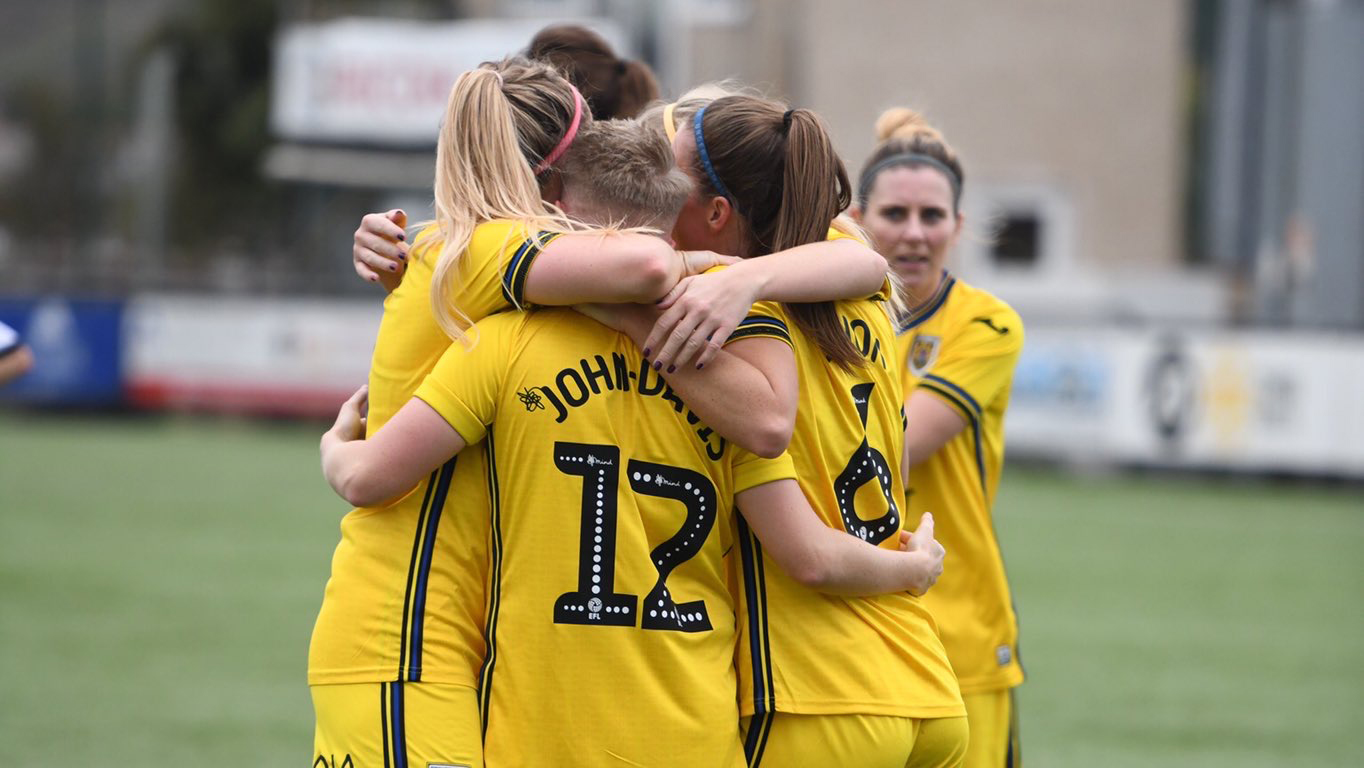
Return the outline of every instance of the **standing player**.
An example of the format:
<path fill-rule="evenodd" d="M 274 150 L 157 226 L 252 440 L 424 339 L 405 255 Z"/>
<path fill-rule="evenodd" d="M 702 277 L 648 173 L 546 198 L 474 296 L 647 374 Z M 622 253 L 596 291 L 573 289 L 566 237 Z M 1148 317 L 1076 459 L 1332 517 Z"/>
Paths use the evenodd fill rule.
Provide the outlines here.
<path fill-rule="evenodd" d="M 966 743 L 964 712 L 955 680 L 929 614 L 915 597 L 905 594 L 850 600 L 815 593 L 789 578 L 742 524 L 738 533 L 741 562 L 741 643 L 738 656 L 742 713 L 748 717 L 745 747 L 749 765 L 955 765 Z M 776 249 L 853 246 L 855 241 L 822 242 L 834 217 L 847 206 L 851 195 L 846 174 L 821 123 L 814 113 L 747 96 L 730 96 L 707 103 L 677 130 L 673 151 L 699 185 L 673 231 L 679 243 L 753 258 L 719 272 L 689 278 L 643 345 L 686 360 L 699 351 L 694 339 L 712 325 L 700 310 L 714 305 L 721 317 L 752 300 L 751 287 L 732 279 Z M 790 450 L 803 492 L 829 527 L 886 547 L 895 548 L 903 529 L 899 472 L 903 435 L 901 381 L 893 366 L 894 335 L 884 303 L 890 298 L 889 283 L 857 300 L 785 304 L 779 314 L 790 330 L 800 375 L 801 402 Z M 638 320 L 627 315 L 624 325 L 639 340 Z M 740 325 L 736 335 L 761 334 L 762 328 Z"/>
<path fill-rule="evenodd" d="M 806 504 L 787 456 L 765 461 L 719 437 L 696 417 L 625 337 L 565 309 L 492 316 L 477 325 L 480 341 L 472 350 L 453 345 L 407 405 L 379 431 L 359 441 L 361 392 L 347 404 L 322 442 L 324 472 L 335 489 L 355 504 L 372 504 L 404 489 L 430 468 L 487 434 L 493 507 L 487 659 L 482 680 L 489 765 L 742 765 L 733 663 L 735 621 L 726 560 L 733 546 L 731 495 L 779 564 L 805 585 L 854 594 L 926 589 L 941 561 L 927 516 L 905 553 L 873 547 L 823 526 Z M 780 327 L 741 343 L 790 351 Z"/>
<path fill-rule="evenodd" d="M 984 768 L 1021 765 L 1013 690 L 1024 679 L 1017 652 L 1017 622 L 992 521 L 992 508 L 1003 464 L 1003 422 L 1009 399 L 1013 371 L 1023 344 L 1023 327 L 1018 315 L 1003 301 L 952 276 L 943 268 L 964 224 L 959 204 L 964 176 L 959 160 L 940 134 L 909 109 L 892 109 L 877 121 L 878 147 L 867 161 L 859 183 L 857 215 L 902 282 L 911 310 L 900 318 L 897 357 L 906 392 L 906 513 L 927 509 L 939 511 L 942 521 L 940 534 L 954 562 L 947 576 L 924 602 L 937 620 L 967 707 L 971 735 L 965 766 Z"/>

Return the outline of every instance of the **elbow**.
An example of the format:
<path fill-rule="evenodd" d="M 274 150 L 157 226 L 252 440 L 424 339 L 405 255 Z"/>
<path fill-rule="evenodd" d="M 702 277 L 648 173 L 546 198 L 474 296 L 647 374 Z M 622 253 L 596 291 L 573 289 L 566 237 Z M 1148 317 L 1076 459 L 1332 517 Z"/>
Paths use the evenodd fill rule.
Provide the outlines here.
<path fill-rule="evenodd" d="M 876 251 L 866 246 L 850 243 L 850 262 L 847 267 L 858 274 L 864 290 L 870 294 L 880 290 L 887 277 L 890 267 L 886 258 Z"/>
<path fill-rule="evenodd" d="M 723 435 L 733 443 L 761 458 L 772 459 L 781 456 L 787 449 L 793 434 L 795 414 L 783 415 L 766 415 L 761 410 L 750 413 L 750 418 L 732 428 L 735 436 Z"/>
<path fill-rule="evenodd" d="M 376 506 L 387 498 L 377 476 L 373 473 L 368 473 L 360 469 L 346 473 L 334 482 L 333 486 L 337 493 L 350 504 L 355 507 L 367 507 Z"/>
<path fill-rule="evenodd" d="M 808 556 L 799 559 L 793 568 L 788 570 L 788 574 L 792 579 L 805 588 L 817 591 L 823 591 L 829 588 L 834 582 L 834 576 L 828 565 L 822 557 L 814 556 Z"/>
<path fill-rule="evenodd" d="M 754 445 L 745 447 L 760 458 L 775 458 L 781 455 L 786 451 L 793 434 L 794 424 L 794 418 L 773 418 L 760 425 L 754 433 L 753 438 Z"/>
<path fill-rule="evenodd" d="M 631 282 L 634 286 L 632 298 L 640 302 L 652 302 L 661 299 L 669 293 L 677 282 L 677 274 L 674 268 L 675 252 L 669 248 L 666 252 L 660 251 L 642 259 L 634 270 Z"/>

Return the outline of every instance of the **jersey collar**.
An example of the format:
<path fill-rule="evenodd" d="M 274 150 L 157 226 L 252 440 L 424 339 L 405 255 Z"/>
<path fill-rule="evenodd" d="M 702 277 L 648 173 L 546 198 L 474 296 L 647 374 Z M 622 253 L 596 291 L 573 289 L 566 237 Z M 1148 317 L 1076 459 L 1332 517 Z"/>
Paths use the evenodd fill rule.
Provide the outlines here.
<path fill-rule="evenodd" d="M 930 298 L 907 312 L 900 320 L 897 332 L 902 333 L 920 325 L 934 315 L 945 303 L 951 290 L 957 280 L 944 268 L 938 288 Z"/>

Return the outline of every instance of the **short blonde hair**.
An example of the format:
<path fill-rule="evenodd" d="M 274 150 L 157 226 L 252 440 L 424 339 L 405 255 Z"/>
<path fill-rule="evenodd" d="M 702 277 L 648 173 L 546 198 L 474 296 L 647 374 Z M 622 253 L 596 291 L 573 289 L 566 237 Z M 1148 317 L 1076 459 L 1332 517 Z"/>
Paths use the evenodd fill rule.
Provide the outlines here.
<path fill-rule="evenodd" d="M 671 148 L 662 136 L 639 121 L 631 120 L 597 121 L 583 130 L 559 164 L 566 188 L 579 205 L 589 209 L 594 224 L 669 229 L 693 188 L 691 178 L 675 165 Z"/>

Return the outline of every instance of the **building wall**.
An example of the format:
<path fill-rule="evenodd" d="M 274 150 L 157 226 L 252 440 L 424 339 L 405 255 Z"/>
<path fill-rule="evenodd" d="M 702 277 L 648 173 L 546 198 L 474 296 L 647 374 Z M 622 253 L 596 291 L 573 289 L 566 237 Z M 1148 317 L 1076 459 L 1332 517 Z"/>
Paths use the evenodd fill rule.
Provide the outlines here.
<path fill-rule="evenodd" d="M 803 24 L 803 55 L 789 57 L 786 79 L 795 85 L 795 100 L 824 114 L 854 174 L 873 146 L 872 124 L 883 108 L 900 104 L 922 110 L 960 152 L 966 168 L 968 191 L 992 185 L 1041 185 L 1058 193 L 1073 212 L 1073 264 L 1097 269 L 1172 266 L 1180 262 L 1182 123 L 1186 12 L 1182 0 L 1033 0 L 1023 3 L 958 0 L 949 4 L 922 0 L 861 0 L 847 3 L 805 2 L 787 12 Z M 764 4 L 787 6 L 780 0 L 763 0 Z"/>

